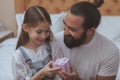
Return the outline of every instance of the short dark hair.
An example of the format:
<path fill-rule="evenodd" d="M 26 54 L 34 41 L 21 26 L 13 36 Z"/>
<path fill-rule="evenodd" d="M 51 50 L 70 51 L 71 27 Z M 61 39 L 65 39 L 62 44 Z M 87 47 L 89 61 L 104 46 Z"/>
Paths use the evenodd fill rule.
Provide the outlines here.
<path fill-rule="evenodd" d="M 97 28 L 99 24 L 101 19 L 101 15 L 98 9 L 96 9 L 102 5 L 103 2 L 104 4 L 103 0 L 94 0 L 94 2 L 92 3 L 85 1 L 80 2 L 73 4 L 70 10 L 70 13 L 74 15 L 79 15 L 84 17 L 85 19 L 85 21 L 83 23 L 83 27 L 86 31 L 87 30 L 93 27 L 96 28 Z"/>

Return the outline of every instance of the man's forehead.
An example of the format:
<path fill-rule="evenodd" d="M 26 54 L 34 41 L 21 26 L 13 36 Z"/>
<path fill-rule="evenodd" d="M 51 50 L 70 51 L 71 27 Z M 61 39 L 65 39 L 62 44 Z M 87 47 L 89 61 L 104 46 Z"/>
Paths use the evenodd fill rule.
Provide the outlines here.
<path fill-rule="evenodd" d="M 81 15 L 77 15 L 71 14 L 69 11 L 64 19 L 64 21 L 68 21 L 72 23 L 79 24 L 77 25 L 82 25 L 84 20 L 84 17 Z"/>

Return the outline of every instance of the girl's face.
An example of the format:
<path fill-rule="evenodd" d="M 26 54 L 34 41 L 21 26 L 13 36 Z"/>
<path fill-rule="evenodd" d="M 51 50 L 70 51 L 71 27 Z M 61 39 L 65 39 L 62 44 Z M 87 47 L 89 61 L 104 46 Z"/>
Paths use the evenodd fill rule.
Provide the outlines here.
<path fill-rule="evenodd" d="M 39 46 L 44 43 L 47 38 L 49 37 L 50 33 L 50 24 L 46 22 L 40 22 L 42 23 L 37 23 L 39 24 L 35 27 L 29 28 L 28 32 L 29 38 L 29 42 L 30 42 L 38 46 Z"/>

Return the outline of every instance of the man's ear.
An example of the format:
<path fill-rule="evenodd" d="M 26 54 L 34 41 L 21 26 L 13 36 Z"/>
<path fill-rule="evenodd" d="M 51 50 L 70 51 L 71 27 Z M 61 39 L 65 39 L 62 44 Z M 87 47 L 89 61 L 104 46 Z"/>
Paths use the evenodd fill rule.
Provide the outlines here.
<path fill-rule="evenodd" d="M 26 24 L 22 24 L 22 27 L 25 32 L 28 32 L 28 28 L 29 29 L 27 25 Z"/>
<path fill-rule="evenodd" d="M 94 33 L 95 29 L 93 26 L 92 28 L 91 28 L 87 30 L 87 34 L 90 35 Z"/>

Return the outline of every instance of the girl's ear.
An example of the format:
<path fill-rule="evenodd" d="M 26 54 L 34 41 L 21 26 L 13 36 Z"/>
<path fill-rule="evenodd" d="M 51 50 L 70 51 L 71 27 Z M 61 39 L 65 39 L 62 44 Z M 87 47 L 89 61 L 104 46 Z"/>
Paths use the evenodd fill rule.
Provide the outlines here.
<path fill-rule="evenodd" d="M 28 32 L 28 26 L 26 24 L 22 24 L 22 27 L 25 32 Z"/>

